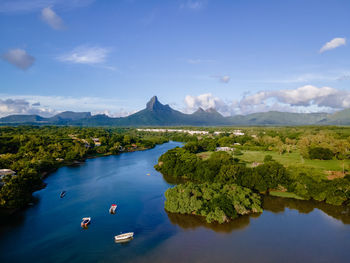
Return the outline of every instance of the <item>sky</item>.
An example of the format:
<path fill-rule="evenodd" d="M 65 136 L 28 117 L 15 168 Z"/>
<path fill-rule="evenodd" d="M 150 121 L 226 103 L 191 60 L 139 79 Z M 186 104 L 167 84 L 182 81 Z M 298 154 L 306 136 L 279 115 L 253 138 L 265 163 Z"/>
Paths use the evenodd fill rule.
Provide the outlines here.
<path fill-rule="evenodd" d="M 333 112 L 350 107 L 350 0 L 344 0 L 171 0 L 121 0 L 109 1 L 103 0 L 0 0 L 0 117 L 12 114 L 38 114 L 47 117 L 65 110 L 90 111 L 94 114 L 104 113 L 110 116 L 125 116 L 144 108 L 147 101 L 155 94 L 162 103 L 189 114 L 200 107 L 205 109 L 213 107 L 226 116 L 273 110 L 295 112 Z"/>

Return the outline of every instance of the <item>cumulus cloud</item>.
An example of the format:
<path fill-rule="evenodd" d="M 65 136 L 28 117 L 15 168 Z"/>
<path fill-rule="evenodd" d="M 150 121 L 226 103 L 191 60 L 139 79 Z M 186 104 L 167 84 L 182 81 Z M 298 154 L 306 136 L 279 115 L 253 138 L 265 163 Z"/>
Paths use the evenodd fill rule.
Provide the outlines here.
<path fill-rule="evenodd" d="M 320 50 L 320 53 L 322 53 L 329 50 L 333 49 L 346 44 L 346 38 L 335 38 L 325 44 Z"/>
<path fill-rule="evenodd" d="M 235 101 L 225 101 L 219 98 L 215 97 L 211 93 L 194 96 L 187 95 L 185 99 L 186 111 L 192 112 L 201 107 L 205 109 L 212 107 L 224 115 L 247 114 L 257 112 L 276 111 L 299 112 L 318 112 L 323 111 L 330 112 L 350 107 L 350 91 L 339 90 L 331 87 L 317 87 L 310 85 L 306 85 L 295 89 L 268 91 L 261 91 L 254 94 L 244 96 L 242 99 Z"/>
<path fill-rule="evenodd" d="M 246 97 L 242 99 L 240 103 L 248 105 L 255 105 L 263 103 L 270 99 L 274 99 L 278 102 L 286 104 L 293 106 L 305 106 L 303 107 L 313 106 L 334 108 L 335 109 L 346 108 L 350 106 L 350 91 L 344 91 L 329 87 L 320 87 L 320 88 L 310 85 L 306 85 L 295 89 L 289 90 L 267 91 L 262 91 L 252 95 Z"/>
<path fill-rule="evenodd" d="M 17 67 L 23 70 L 25 70 L 32 66 L 35 60 L 35 58 L 27 53 L 24 49 L 18 49 L 20 48 L 16 49 L 11 49 L 9 50 L 5 53 L 2 56 L 3 59 Z"/>
<path fill-rule="evenodd" d="M 65 62 L 67 62 L 79 64 L 100 64 L 105 62 L 108 54 L 110 50 L 106 48 L 96 47 L 82 46 L 80 46 L 69 52 L 58 57 L 58 60 Z"/>
<path fill-rule="evenodd" d="M 186 112 L 190 113 L 195 111 L 200 107 L 204 109 L 214 108 L 215 109 L 224 115 L 231 115 L 234 108 L 232 103 L 227 103 L 225 102 L 221 99 L 212 95 L 211 93 L 205 93 L 207 94 L 202 94 L 198 96 L 194 96 L 188 95 L 185 98 L 185 107 L 186 105 L 185 112 Z"/>
<path fill-rule="evenodd" d="M 55 5 L 62 9 L 70 9 L 88 5 L 95 1 L 93 0 L 1 0 L 0 3 L 0 12 L 7 13 L 30 12 L 34 12 L 46 7 Z"/>
<path fill-rule="evenodd" d="M 43 116 L 50 116 L 56 112 L 54 110 L 42 107 L 40 108 L 37 107 L 33 108 L 31 104 L 26 100 L 22 99 L 6 99 L 4 100 L 0 99 L 0 117 L 2 117 L 15 114 L 37 114 Z"/>
<path fill-rule="evenodd" d="M 51 27 L 56 30 L 60 30 L 64 28 L 64 24 L 62 19 L 53 11 L 51 7 L 46 7 L 42 9 L 41 13 L 41 17 L 45 23 L 46 23 Z"/>

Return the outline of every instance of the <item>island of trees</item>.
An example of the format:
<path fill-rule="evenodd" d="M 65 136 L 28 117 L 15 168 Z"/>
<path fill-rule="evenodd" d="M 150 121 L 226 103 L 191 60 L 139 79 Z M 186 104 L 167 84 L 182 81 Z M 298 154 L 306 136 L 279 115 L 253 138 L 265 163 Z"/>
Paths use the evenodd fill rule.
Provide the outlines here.
<path fill-rule="evenodd" d="M 329 127 L 304 127 L 294 128 L 245 128 L 239 136 L 228 130 L 215 136 L 214 133 L 188 138 L 184 147 L 172 149 L 161 156 L 155 168 L 163 174 L 178 179 L 184 182 L 166 191 L 165 209 L 170 212 L 186 214 L 192 214 L 204 216 L 208 222 L 216 221 L 222 223 L 234 218 L 238 215 L 261 211 L 261 203 L 259 196 L 263 194 L 306 200 L 312 199 L 334 205 L 350 206 L 350 175 L 348 174 L 350 149 L 349 128 Z"/>

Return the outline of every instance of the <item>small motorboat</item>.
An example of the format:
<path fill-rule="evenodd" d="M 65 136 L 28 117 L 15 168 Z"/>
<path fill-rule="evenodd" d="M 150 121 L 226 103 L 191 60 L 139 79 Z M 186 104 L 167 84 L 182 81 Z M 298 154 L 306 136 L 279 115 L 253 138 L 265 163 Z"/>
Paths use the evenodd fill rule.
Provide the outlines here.
<path fill-rule="evenodd" d="M 90 223 L 91 221 L 91 217 L 84 217 L 86 218 L 82 218 L 81 226 L 82 228 L 86 228 Z"/>
<path fill-rule="evenodd" d="M 66 195 L 66 191 L 62 191 L 60 194 L 60 198 L 62 198 Z"/>
<path fill-rule="evenodd" d="M 116 204 L 112 204 L 109 210 L 109 213 L 114 214 L 115 214 L 115 213 L 117 206 Z"/>
<path fill-rule="evenodd" d="M 150 173 L 145 174 L 148 176 L 150 176 Z"/>
<path fill-rule="evenodd" d="M 126 242 L 132 240 L 134 235 L 134 232 L 128 232 L 130 233 L 126 233 L 115 236 L 115 242 Z"/>

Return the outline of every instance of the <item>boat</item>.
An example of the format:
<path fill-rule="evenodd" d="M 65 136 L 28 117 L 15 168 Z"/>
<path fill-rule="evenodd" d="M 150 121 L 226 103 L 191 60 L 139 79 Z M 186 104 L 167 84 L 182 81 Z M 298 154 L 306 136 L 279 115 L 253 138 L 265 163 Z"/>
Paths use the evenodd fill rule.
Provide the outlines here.
<path fill-rule="evenodd" d="M 62 191 L 60 195 L 60 198 L 62 198 L 66 195 L 66 191 Z"/>
<path fill-rule="evenodd" d="M 91 217 L 84 217 L 86 218 L 82 218 L 81 227 L 86 228 L 91 221 Z"/>
<path fill-rule="evenodd" d="M 115 236 L 115 241 L 118 242 L 128 241 L 133 239 L 134 233 L 135 232 L 128 232 L 130 233 L 126 233 Z"/>
<path fill-rule="evenodd" d="M 115 214 L 115 213 L 117 206 L 116 204 L 112 204 L 109 210 L 109 211 L 111 214 Z"/>
<path fill-rule="evenodd" d="M 150 173 L 147 173 L 147 176 L 150 176 Z"/>

